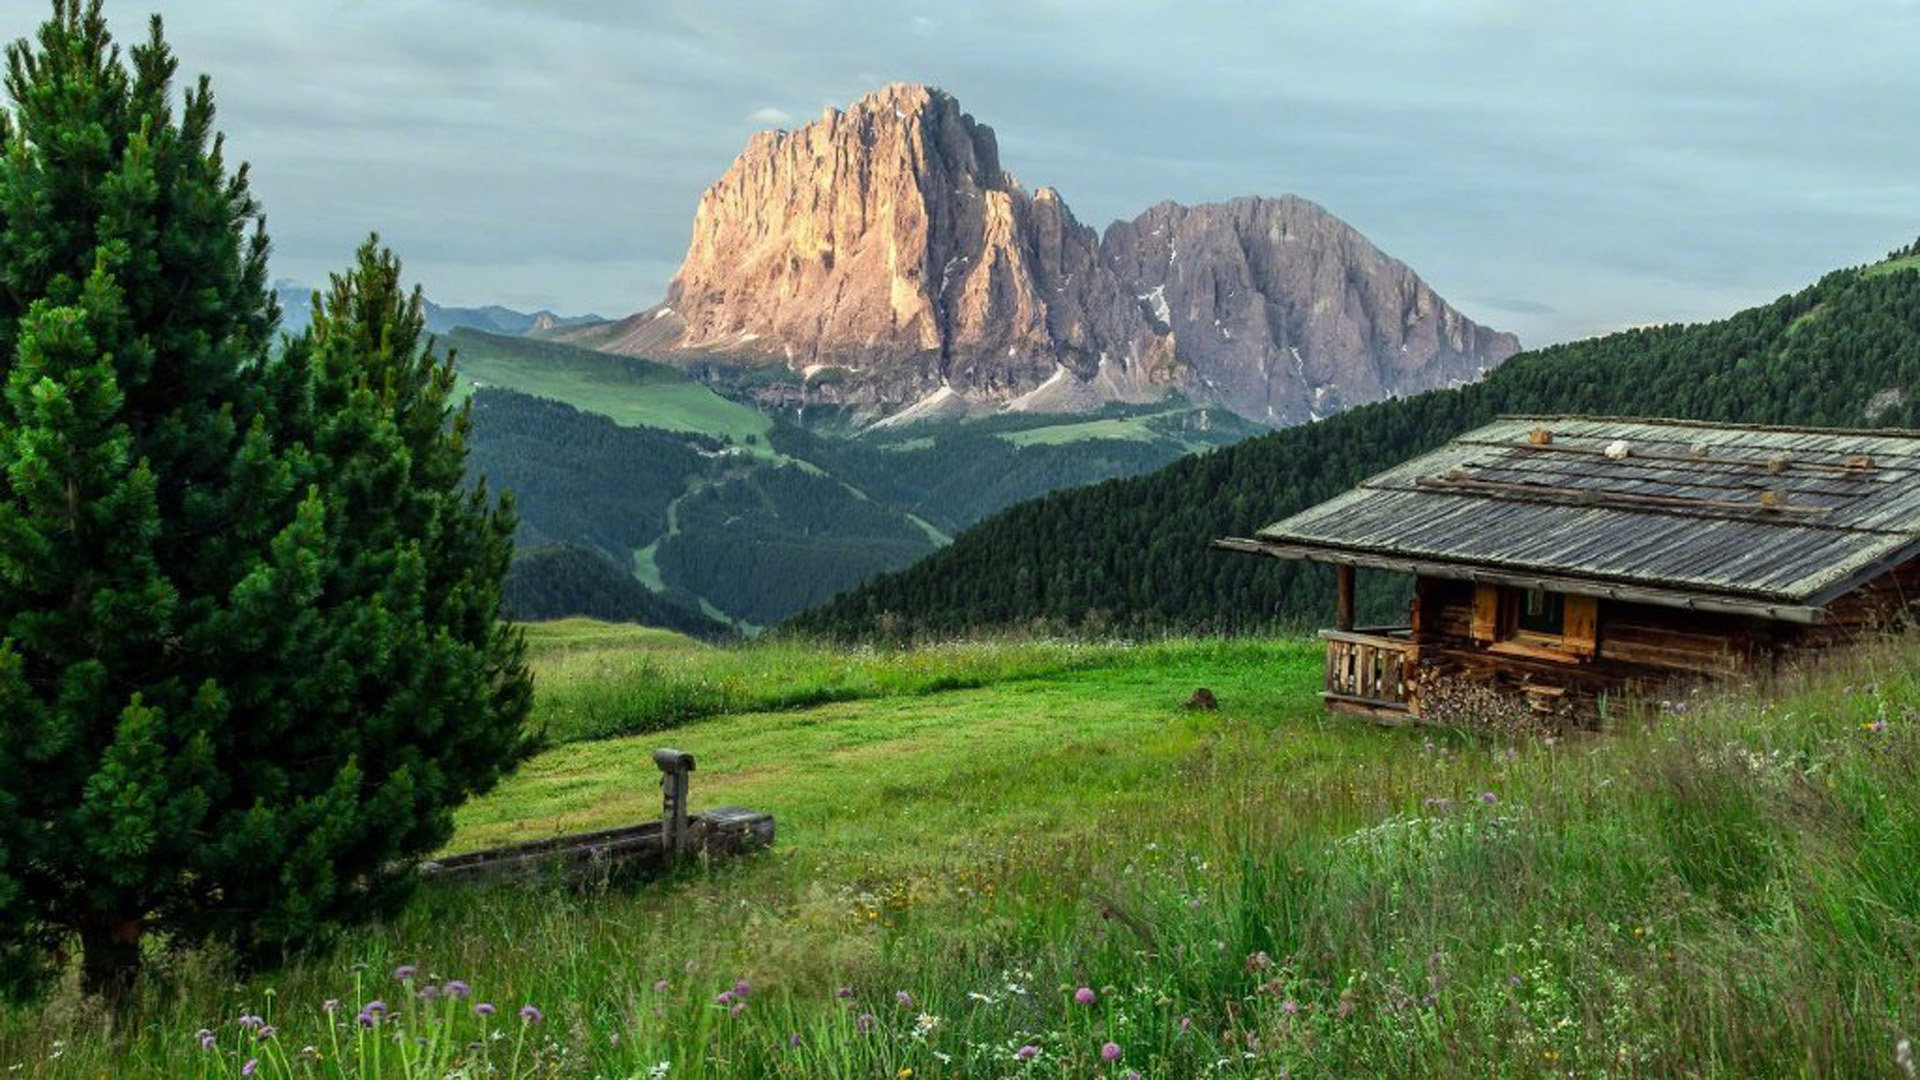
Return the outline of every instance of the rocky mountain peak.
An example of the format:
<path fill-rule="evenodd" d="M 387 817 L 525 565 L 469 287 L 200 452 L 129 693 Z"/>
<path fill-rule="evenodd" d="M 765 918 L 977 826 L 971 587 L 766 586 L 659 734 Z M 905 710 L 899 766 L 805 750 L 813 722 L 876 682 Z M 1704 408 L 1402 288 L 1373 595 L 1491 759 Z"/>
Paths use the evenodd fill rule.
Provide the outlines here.
<path fill-rule="evenodd" d="M 1113 400 L 1144 401 L 1176 391 L 1272 424 L 1296 423 L 1356 403 L 1473 377 L 1518 348 L 1512 338 L 1476 326 L 1444 303 L 1409 270 L 1320 207 L 1299 198 L 1248 199 L 1191 208 L 1165 202 L 1100 234 L 1078 221 L 1057 189 L 1024 190 L 1001 165 L 995 134 L 941 89 L 897 82 L 796 129 L 760 132 L 699 202 L 688 253 L 661 306 L 579 336 L 598 347 L 702 365 L 714 362 L 785 365 L 800 377 L 802 398 L 850 405 L 880 419 L 1002 408 L 1078 412 Z M 843 377 L 813 382 L 827 368 Z"/>

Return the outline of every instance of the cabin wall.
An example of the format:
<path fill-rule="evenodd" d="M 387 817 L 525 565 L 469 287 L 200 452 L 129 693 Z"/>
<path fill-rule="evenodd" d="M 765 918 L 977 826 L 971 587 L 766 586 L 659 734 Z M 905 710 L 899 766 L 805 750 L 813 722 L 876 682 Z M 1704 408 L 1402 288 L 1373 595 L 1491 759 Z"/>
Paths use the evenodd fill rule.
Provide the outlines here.
<path fill-rule="evenodd" d="M 1647 687 L 1672 680 L 1731 675 L 1749 668 L 1773 649 L 1779 624 L 1754 618 L 1600 599 L 1594 609 L 1591 655 L 1581 655 L 1585 642 L 1571 639 L 1563 656 L 1488 639 L 1485 604 L 1476 620 L 1476 584 L 1448 579 L 1422 578 L 1417 581 L 1413 632 L 1423 670 L 1434 677 L 1451 675 L 1567 690 L 1573 702 L 1587 701 L 1605 692 Z M 1569 625 L 1569 639 L 1586 637 Z"/>
<path fill-rule="evenodd" d="M 1482 586 L 1464 580 L 1418 577 L 1410 620 L 1417 663 L 1423 678 L 1458 676 L 1532 688 L 1558 688 L 1565 691 L 1567 704 L 1577 709 L 1605 693 L 1647 689 L 1677 680 L 1724 677 L 1768 666 L 1781 657 L 1843 646 L 1865 632 L 1920 623 L 1920 559 L 1913 560 L 1829 604 L 1826 622 L 1810 625 L 1599 598 L 1592 612 L 1592 625 L 1569 617 L 1563 648 L 1556 650 L 1503 641 Z"/>

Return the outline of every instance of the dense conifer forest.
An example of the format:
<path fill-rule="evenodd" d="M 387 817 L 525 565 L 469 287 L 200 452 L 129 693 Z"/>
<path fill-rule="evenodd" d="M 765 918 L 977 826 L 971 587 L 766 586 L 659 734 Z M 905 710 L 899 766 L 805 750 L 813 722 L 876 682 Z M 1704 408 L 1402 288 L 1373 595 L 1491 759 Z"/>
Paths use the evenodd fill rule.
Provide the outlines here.
<path fill-rule="evenodd" d="M 904 571 L 884 575 L 790 621 L 799 630 L 855 637 L 884 633 L 945 633 L 1015 624 L 1236 631 L 1325 620 L 1333 592 L 1324 568 L 1211 552 L 1212 538 L 1247 534 L 1502 414 L 1609 414 L 1824 426 L 1914 426 L 1920 422 L 1920 270 L 1904 248 L 1885 264 L 1831 273 L 1811 287 L 1715 323 L 1641 329 L 1519 354 L 1479 384 L 1371 405 L 1175 463 L 1149 475 L 1063 492 L 1014 506 L 963 532 L 955 543 Z M 1362 575 L 1362 604 L 1375 617 L 1396 617 L 1405 585 L 1388 575 Z"/>

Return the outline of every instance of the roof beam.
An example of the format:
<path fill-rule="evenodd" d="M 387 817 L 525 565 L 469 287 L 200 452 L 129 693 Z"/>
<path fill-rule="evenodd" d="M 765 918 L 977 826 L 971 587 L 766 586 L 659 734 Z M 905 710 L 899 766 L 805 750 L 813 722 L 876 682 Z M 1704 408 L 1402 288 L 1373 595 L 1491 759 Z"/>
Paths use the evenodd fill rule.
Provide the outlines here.
<path fill-rule="evenodd" d="M 1582 595 L 1688 610 L 1740 615 L 1805 624 L 1819 624 L 1827 617 L 1823 607 L 1742 598 L 1480 566 L 1425 560 L 1346 549 L 1245 538 L 1228 538 L 1212 541 L 1215 549 L 1282 558 L 1370 568 L 1426 576 Z"/>

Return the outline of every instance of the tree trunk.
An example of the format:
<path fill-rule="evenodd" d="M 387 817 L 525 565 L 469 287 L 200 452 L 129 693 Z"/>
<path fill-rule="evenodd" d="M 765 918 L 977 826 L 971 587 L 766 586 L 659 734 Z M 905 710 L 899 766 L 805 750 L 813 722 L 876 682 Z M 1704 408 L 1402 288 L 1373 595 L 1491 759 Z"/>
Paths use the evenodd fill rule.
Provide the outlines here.
<path fill-rule="evenodd" d="M 86 995 L 101 997 L 116 1010 L 128 1003 L 140 968 L 142 925 L 140 918 L 95 911 L 84 918 L 79 928 L 82 947 L 82 990 Z"/>

